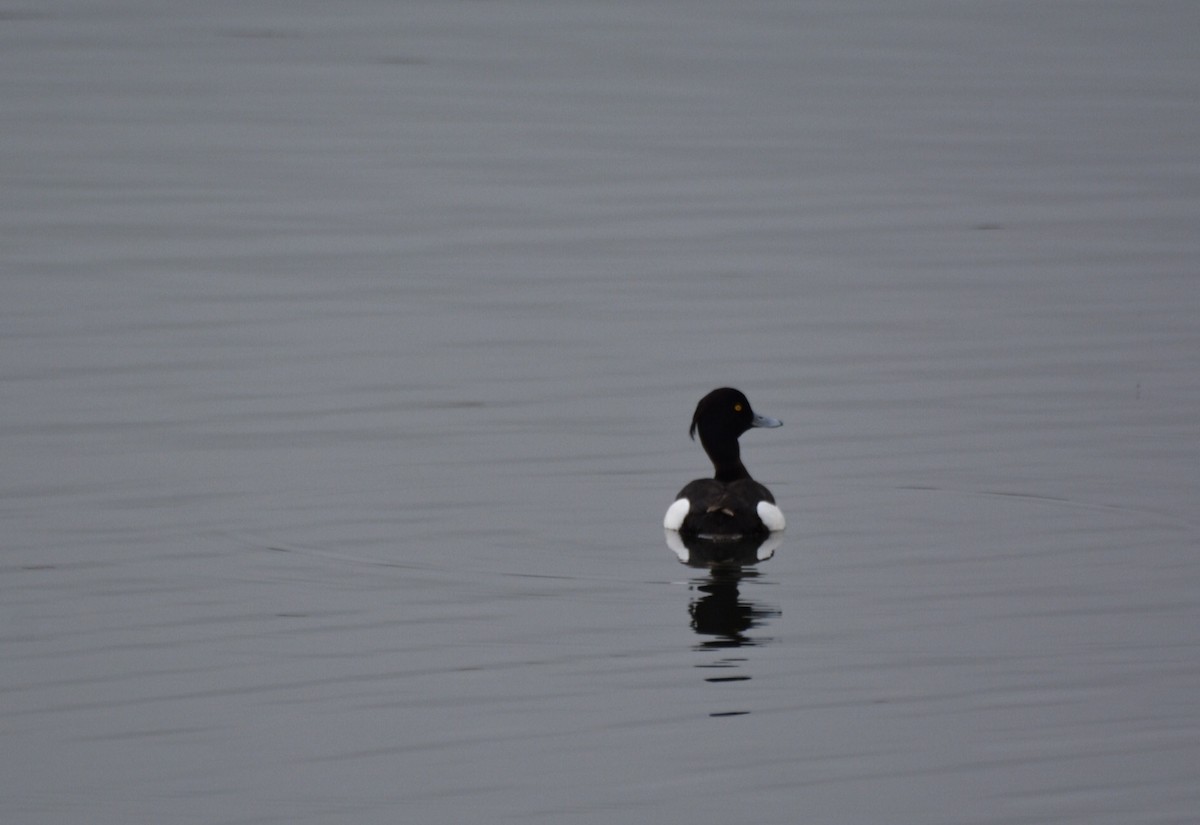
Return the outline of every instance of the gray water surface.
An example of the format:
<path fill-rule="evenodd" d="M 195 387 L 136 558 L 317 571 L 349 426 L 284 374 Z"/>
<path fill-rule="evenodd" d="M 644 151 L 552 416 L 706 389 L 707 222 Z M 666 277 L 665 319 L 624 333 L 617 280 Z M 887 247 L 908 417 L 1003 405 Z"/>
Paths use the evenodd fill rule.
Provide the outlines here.
<path fill-rule="evenodd" d="M 972 825 L 1194 823 L 1200 807 L 1200 142 L 1200 5 L 1188 2 L 610 2 L 90 3 L 56 0 L 0 8 L 0 816 L 4 823 L 862 823 Z M 743 459 L 778 498 L 790 525 L 773 558 L 737 573 L 682 566 L 663 540 L 660 517 L 676 490 L 709 468 L 686 429 L 697 398 L 728 383 L 786 426 L 744 436 Z"/>

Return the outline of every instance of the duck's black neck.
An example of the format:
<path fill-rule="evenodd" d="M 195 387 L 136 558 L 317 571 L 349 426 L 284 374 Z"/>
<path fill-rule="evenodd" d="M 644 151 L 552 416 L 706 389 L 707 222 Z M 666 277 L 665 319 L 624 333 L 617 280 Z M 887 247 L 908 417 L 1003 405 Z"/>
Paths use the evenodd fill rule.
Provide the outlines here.
<path fill-rule="evenodd" d="M 726 483 L 738 480 L 752 478 L 740 459 L 740 448 L 737 439 L 719 439 L 714 442 L 706 438 L 702 429 L 700 435 L 700 441 L 705 451 L 714 465 L 714 479 Z"/>

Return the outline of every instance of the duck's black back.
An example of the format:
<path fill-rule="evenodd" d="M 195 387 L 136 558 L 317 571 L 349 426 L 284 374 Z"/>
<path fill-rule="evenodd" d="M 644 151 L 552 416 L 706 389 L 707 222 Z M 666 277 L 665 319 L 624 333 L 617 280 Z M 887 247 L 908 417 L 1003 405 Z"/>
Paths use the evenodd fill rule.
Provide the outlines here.
<path fill-rule="evenodd" d="M 686 498 L 690 504 L 690 509 L 679 529 L 686 533 L 709 535 L 733 535 L 752 536 L 768 533 L 757 511 L 757 506 L 760 501 L 776 502 L 773 496 L 765 486 L 749 477 L 729 482 L 722 482 L 715 479 L 697 479 L 686 485 L 675 498 Z"/>

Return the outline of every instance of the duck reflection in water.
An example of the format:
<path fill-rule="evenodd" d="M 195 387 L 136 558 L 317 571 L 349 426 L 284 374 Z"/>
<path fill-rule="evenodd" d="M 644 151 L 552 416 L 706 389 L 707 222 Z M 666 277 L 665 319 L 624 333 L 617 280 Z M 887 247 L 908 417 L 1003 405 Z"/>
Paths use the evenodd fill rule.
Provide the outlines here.
<path fill-rule="evenodd" d="M 665 531 L 668 546 L 686 565 L 710 571 L 709 579 L 691 585 L 702 594 L 689 605 L 692 629 L 699 635 L 707 638 L 699 645 L 699 649 L 725 649 L 757 645 L 765 641 L 745 635 L 753 628 L 762 624 L 765 619 L 780 616 L 779 610 L 759 606 L 740 597 L 739 586 L 740 580 L 758 577 L 754 566 L 770 558 L 783 539 L 780 533 L 748 539 L 715 540 L 684 536 L 672 531 Z"/>

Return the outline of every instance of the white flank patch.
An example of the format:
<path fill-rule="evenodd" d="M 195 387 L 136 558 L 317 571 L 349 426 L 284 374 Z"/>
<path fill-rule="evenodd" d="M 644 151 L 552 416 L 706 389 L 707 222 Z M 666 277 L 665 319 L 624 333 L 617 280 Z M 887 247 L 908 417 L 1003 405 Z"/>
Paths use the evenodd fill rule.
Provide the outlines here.
<path fill-rule="evenodd" d="M 782 512 L 776 505 L 770 502 L 763 500 L 758 503 L 756 509 L 760 519 L 770 532 L 778 532 L 784 530 L 786 526 L 786 521 Z"/>
<path fill-rule="evenodd" d="M 666 512 L 663 523 L 664 528 L 673 531 L 678 531 L 682 525 L 685 518 L 691 508 L 690 501 L 685 498 L 679 498 L 671 505 Z"/>

